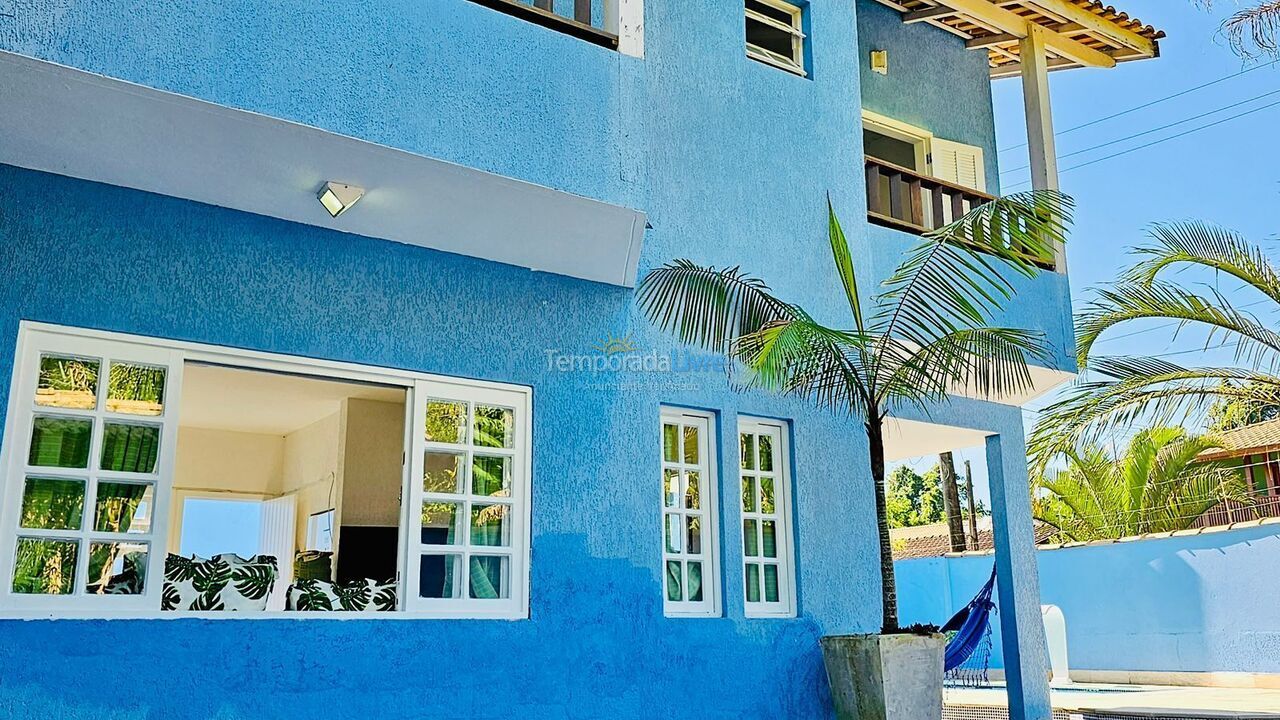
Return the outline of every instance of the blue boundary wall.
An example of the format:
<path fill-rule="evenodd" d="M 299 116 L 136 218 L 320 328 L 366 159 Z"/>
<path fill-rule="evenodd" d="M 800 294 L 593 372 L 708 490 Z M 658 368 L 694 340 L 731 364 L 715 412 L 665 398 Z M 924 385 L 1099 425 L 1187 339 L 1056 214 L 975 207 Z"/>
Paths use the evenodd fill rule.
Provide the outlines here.
<path fill-rule="evenodd" d="M 1174 537 L 1156 538 L 1038 551 L 1038 561 L 1042 603 L 1060 606 L 1067 621 L 1069 661 L 1072 669 L 1168 672 L 1211 672 L 1280 673 L 1280 614 L 1275 607 L 1280 594 L 1280 523 Z M 898 561 L 899 599 L 904 622 L 942 622 L 971 599 L 989 576 L 993 559 L 989 553 Z M 1004 667 L 997 627 L 992 667 Z"/>

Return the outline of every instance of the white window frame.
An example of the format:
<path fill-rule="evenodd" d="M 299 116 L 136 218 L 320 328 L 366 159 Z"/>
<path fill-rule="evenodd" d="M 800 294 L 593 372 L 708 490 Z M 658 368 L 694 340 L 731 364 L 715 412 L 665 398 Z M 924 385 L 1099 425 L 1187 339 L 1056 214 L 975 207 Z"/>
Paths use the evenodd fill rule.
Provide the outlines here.
<path fill-rule="evenodd" d="M 234 348 L 26 321 L 20 323 L 0 461 L 0 602 L 0 618 L 43 619 L 128 618 L 170 620 L 188 618 L 227 620 L 317 619 L 338 620 L 362 619 L 399 620 L 467 617 L 521 619 L 528 618 L 530 564 L 531 430 L 532 391 L 530 387 Z M 394 612 L 339 612 L 271 611 L 244 613 L 224 612 L 160 612 L 159 597 L 163 582 L 163 561 L 168 549 L 172 479 L 158 483 L 152 514 L 147 592 L 140 596 L 70 596 L 24 595 L 11 592 L 17 524 L 25 478 L 25 454 L 34 411 L 32 401 L 41 353 L 104 357 L 92 349 L 98 342 L 137 349 L 118 358 L 155 365 L 164 353 L 169 367 L 163 419 L 178 417 L 182 367 L 191 362 L 402 387 L 406 390 L 407 416 L 418 405 L 415 390 L 420 381 L 450 384 L 460 393 L 500 391 L 516 405 L 517 416 L 525 418 L 514 452 L 521 457 L 520 470 L 513 470 L 513 486 L 521 486 L 520 531 L 513 530 L 512 564 L 510 574 L 513 601 L 499 614 L 491 606 L 474 609 L 456 606 L 447 612 L 426 608 L 404 609 L 409 586 L 402 571 L 399 592 L 401 610 Z M 172 430 L 162 429 L 159 473 L 175 466 L 177 436 L 175 419 Z M 404 462 L 403 496 L 408 498 L 414 483 L 413 468 L 422 468 L 420 463 Z M 415 427 L 406 421 L 404 448 L 411 448 Z M 130 416 L 128 420 L 159 424 L 162 419 Z M 402 519 L 400 537 L 403 546 L 407 527 Z M 100 368 L 100 383 L 105 382 L 106 364 Z M 154 598 L 154 604 L 144 604 L 136 598 Z M 407 514 L 408 503 L 402 502 L 402 514 Z M 72 603 L 49 602 L 70 598 Z M 101 450 L 95 443 L 90 455 Z M 113 603 L 118 597 L 133 600 Z M 407 556 L 402 546 L 401 564 Z"/>
<path fill-rule="evenodd" d="M 803 77 L 807 77 L 804 62 L 806 36 L 803 30 L 803 8 L 783 0 L 754 0 L 760 3 L 774 8 L 790 15 L 791 23 L 787 24 L 747 7 L 744 0 L 744 11 L 746 19 L 764 24 L 776 29 L 790 34 L 792 39 L 792 51 L 791 58 L 747 42 L 746 53 L 749 58 Z"/>
<path fill-rule="evenodd" d="M 661 551 L 659 573 L 664 612 L 667 617 L 721 617 L 719 527 L 717 439 L 717 417 L 712 413 L 682 408 L 663 406 L 660 413 L 658 457 L 661 469 L 657 478 L 659 518 L 658 540 Z M 663 433 L 666 424 L 675 424 L 681 428 L 690 426 L 699 428 L 699 463 L 685 464 L 678 453 L 677 462 L 668 462 L 664 456 Z M 681 562 L 682 592 L 688 589 L 687 561 L 702 562 L 702 600 L 668 600 L 667 561 Z M 693 554 L 686 552 L 685 520 L 690 514 L 703 519 L 702 553 Z M 686 507 L 685 496 L 687 489 L 686 474 L 690 469 L 701 473 L 700 508 L 692 512 Z M 680 552 L 669 552 L 666 537 L 669 516 L 679 518 L 680 534 Z M 676 489 L 674 506 L 669 506 L 666 496 L 665 475 L 667 470 L 679 470 L 679 485 Z"/>
<path fill-rule="evenodd" d="M 927 130 L 879 113 L 863 109 L 862 116 L 864 128 L 912 145 L 915 153 L 915 168 L 910 168 L 922 174 L 931 174 L 930 159 L 931 145 L 934 135 Z"/>
<path fill-rule="evenodd" d="M 789 424 L 783 421 L 742 416 L 738 423 L 739 462 L 737 503 L 743 526 L 742 562 L 744 614 L 748 618 L 796 617 L 796 579 L 794 545 L 791 458 Z M 758 525 L 765 520 L 776 521 L 775 540 L 777 557 L 779 598 L 775 603 L 764 600 L 763 549 L 761 543 L 757 543 L 757 556 L 747 557 L 745 522 L 754 519 Z M 759 437 L 767 435 L 775 439 L 776 445 L 773 452 L 774 466 L 772 473 L 774 480 L 774 513 L 763 513 L 760 496 Z M 761 567 L 760 581 L 761 599 L 755 602 L 750 601 L 746 576 L 748 563 Z M 753 467 L 748 470 L 741 454 L 741 438 L 743 434 L 755 435 Z M 742 502 L 746 491 L 744 478 L 747 474 L 756 478 L 753 494 L 754 511 L 746 511 Z"/>

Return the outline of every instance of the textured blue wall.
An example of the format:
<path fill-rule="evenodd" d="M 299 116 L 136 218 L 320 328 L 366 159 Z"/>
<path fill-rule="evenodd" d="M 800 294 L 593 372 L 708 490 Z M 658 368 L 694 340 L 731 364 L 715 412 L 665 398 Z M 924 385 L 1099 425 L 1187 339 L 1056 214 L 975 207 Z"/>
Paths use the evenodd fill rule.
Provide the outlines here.
<path fill-rule="evenodd" d="M 636 313 L 630 291 L 0 166 L 0 378 L 9 378 L 17 323 L 26 319 L 527 384 L 535 388 L 532 618 L 525 622 L 342 622 L 76 621 L 0 623 L 0 713 L 15 717 L 276 718 L 374 708 L 424 717 L 829 717 L 830 707 L 815 640 L 823 633 L 875 630 L 879 620 L 876 546 L 865 442 L 859 424 L 780 398 L 732 392 L 723 377 L 701 374 L 603 379 L 547 372 L 546 349 L 583 353 L 606 337 L 629 336 L 640 348 L 674 349 Z M 0 48 L 310 124 L 644 210 L 650 215 L 640 271 L 678 256 L 713 265 L 742 265 L 827 322 L 849 324 L 826 243 L 825 193 L 841 212 L 868 293 L 910 241 L 862 222 L 859 52 L 854 6 L 846 0 L 814 0 L 809 7 L 812 79 L 799 78 L 745 59 L 741 8 L 734 3 L 646 0 L 646 59 L 628 58 L 460 0 L 374 0 L 320 7 L 309 1 L 167 0 L 140 4 L 111 0 L 30 0 L 0 19 Z M 733 522 L 733 453 L 721 453 L 723 619 L 663 619 L 656 528 L 657 418 L 661 402 L 717 410 L 722 448 L 733 448 L 739 412 L 794 421 L 799 619 L 743 620 L 739 523 Z M 1061 275 L 1029 282 L 1008 322 L 1044 322 L 1050 334 L 1063 332 Z M 1016 411 L 961 400 L 932 414 L 938 422 L 1002 431 L 1021 421 Z M 498 656 L 510 680 L 455 669 Z M 109 674 L 119 683 L 83 682 Z M 582 508 L 606 508 L 606 521 Z"/>
<path fill-rule="evenodd" d="M 1066 617 L 1070 666 L 1077 669 L 1182 672 L 1231 672 L 1280 673 L 1280 618 L 1263 599 L 1280 597 L 1280 575 L 1272 570 L 1280 565 L 1280 529 L 1273 525 L 1193 536 L 1041 551 L 1038 556 L 1042 603 L 1060 606 Z M 968 602 L 990 575 L 992 558 L 987 555 L 900 561 L 896 564 L 904 622 L 940 622 Z M 1003 667 L 997 633 L 993 667 Z"/>

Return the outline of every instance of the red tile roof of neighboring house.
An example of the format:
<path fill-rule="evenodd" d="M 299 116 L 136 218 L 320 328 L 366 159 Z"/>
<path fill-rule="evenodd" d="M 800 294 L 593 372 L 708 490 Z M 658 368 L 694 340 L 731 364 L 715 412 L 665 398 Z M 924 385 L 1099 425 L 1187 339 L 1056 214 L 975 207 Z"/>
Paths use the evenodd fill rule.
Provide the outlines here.
<path fill-rule="evenodd" d="M 1198 456 L 1201 460 L 1211 460 L 1241 457 L 1248 455 L 1276 451 L 1280 451 L 1280 419 L 1245 426 L 1232 430 L 1216 434 L 1214 437 L 1223 448 L 1205 451 Z"/>
<path fill-rule="evenodd" d="M 936 523 L 930 525 L 905 528 L 891 529 L 890 538 L 894 560 L 934 557 L 940 557 L 951 553 L 949 531 L 946 523 Z M 994 539 L 990 516 L 979 519 L 978 540 L 977 547 L 973 547 L 966 522 L 967 551 L 988 551 L 994 549 Z M 1037 523 L 1035 544 L 1043 544 L 1049 542 L 1053 535 L 1052 529 Z"/>

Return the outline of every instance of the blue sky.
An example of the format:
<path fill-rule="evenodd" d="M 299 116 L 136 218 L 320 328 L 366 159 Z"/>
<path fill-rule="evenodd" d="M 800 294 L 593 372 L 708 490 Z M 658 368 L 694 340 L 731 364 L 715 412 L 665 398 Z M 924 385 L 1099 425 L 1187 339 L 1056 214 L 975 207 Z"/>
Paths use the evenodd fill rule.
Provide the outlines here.
<path fill-rule="evenodd" d="M 1188 135 L 1061 174 L 1062 189 L 1076 199 L 1078 211 L 1067 253 L 1075 306 L 1089 299 L 1089 288 L 1112 278 L 1127 261 L 1126 249 L 1143 241 L 1145 229 L 1157 221 L 1199 219 L 1230 227 L 1274 251 L 1280 231 L 1280 144 L 1276 139 L 1280 104 Z M 1218 29 L 1236 3 L 1219 0 L 1209 12 L 1190 0 L 1115 0 L 1118 8 L 1167 32 L 1160 59 L 1123 64 L 1112 70 L 1080 69 L 1051 74 L 1051 90 L 1059 157 L 1239 103 L 1243 104 L 1167 129 L 1060 160 L 1061 170 L 1279 102 L 1280 66 L 1265 67 L 1165 102 L 1073 132 L 1069 129 L 1221 78 L 1272 60 L 1249 62 L 1234 54 Z M 1026 171 L 1006 172 L 1027 164 L 1024 120 L 1020 81 L 1011 78 L 993 83 L 997 135 L 1004 192 L 1025 188 Z M 1211 352 L 1201 358 L 1194 333 L 1172 341 L 1169 329 L 1149 322 L 1117 330 L 1097 346 L 1109 354 L 1172 354 L 1171 361 L 1193 364 L 1232 361 L 1229 352 Z M 958 457 L 973 459 L 979 497 L 987 497 L 985 463 L 981 450 L 961 452 Z M 933 464 L 932 457 L 911 464 L 922 472 Z M 1029 428 L 1035 410 L 1046 402 L 1032 403 L 1026 418 Z M 1241 294 L 1241 303 L 1253 301 Z"/>

